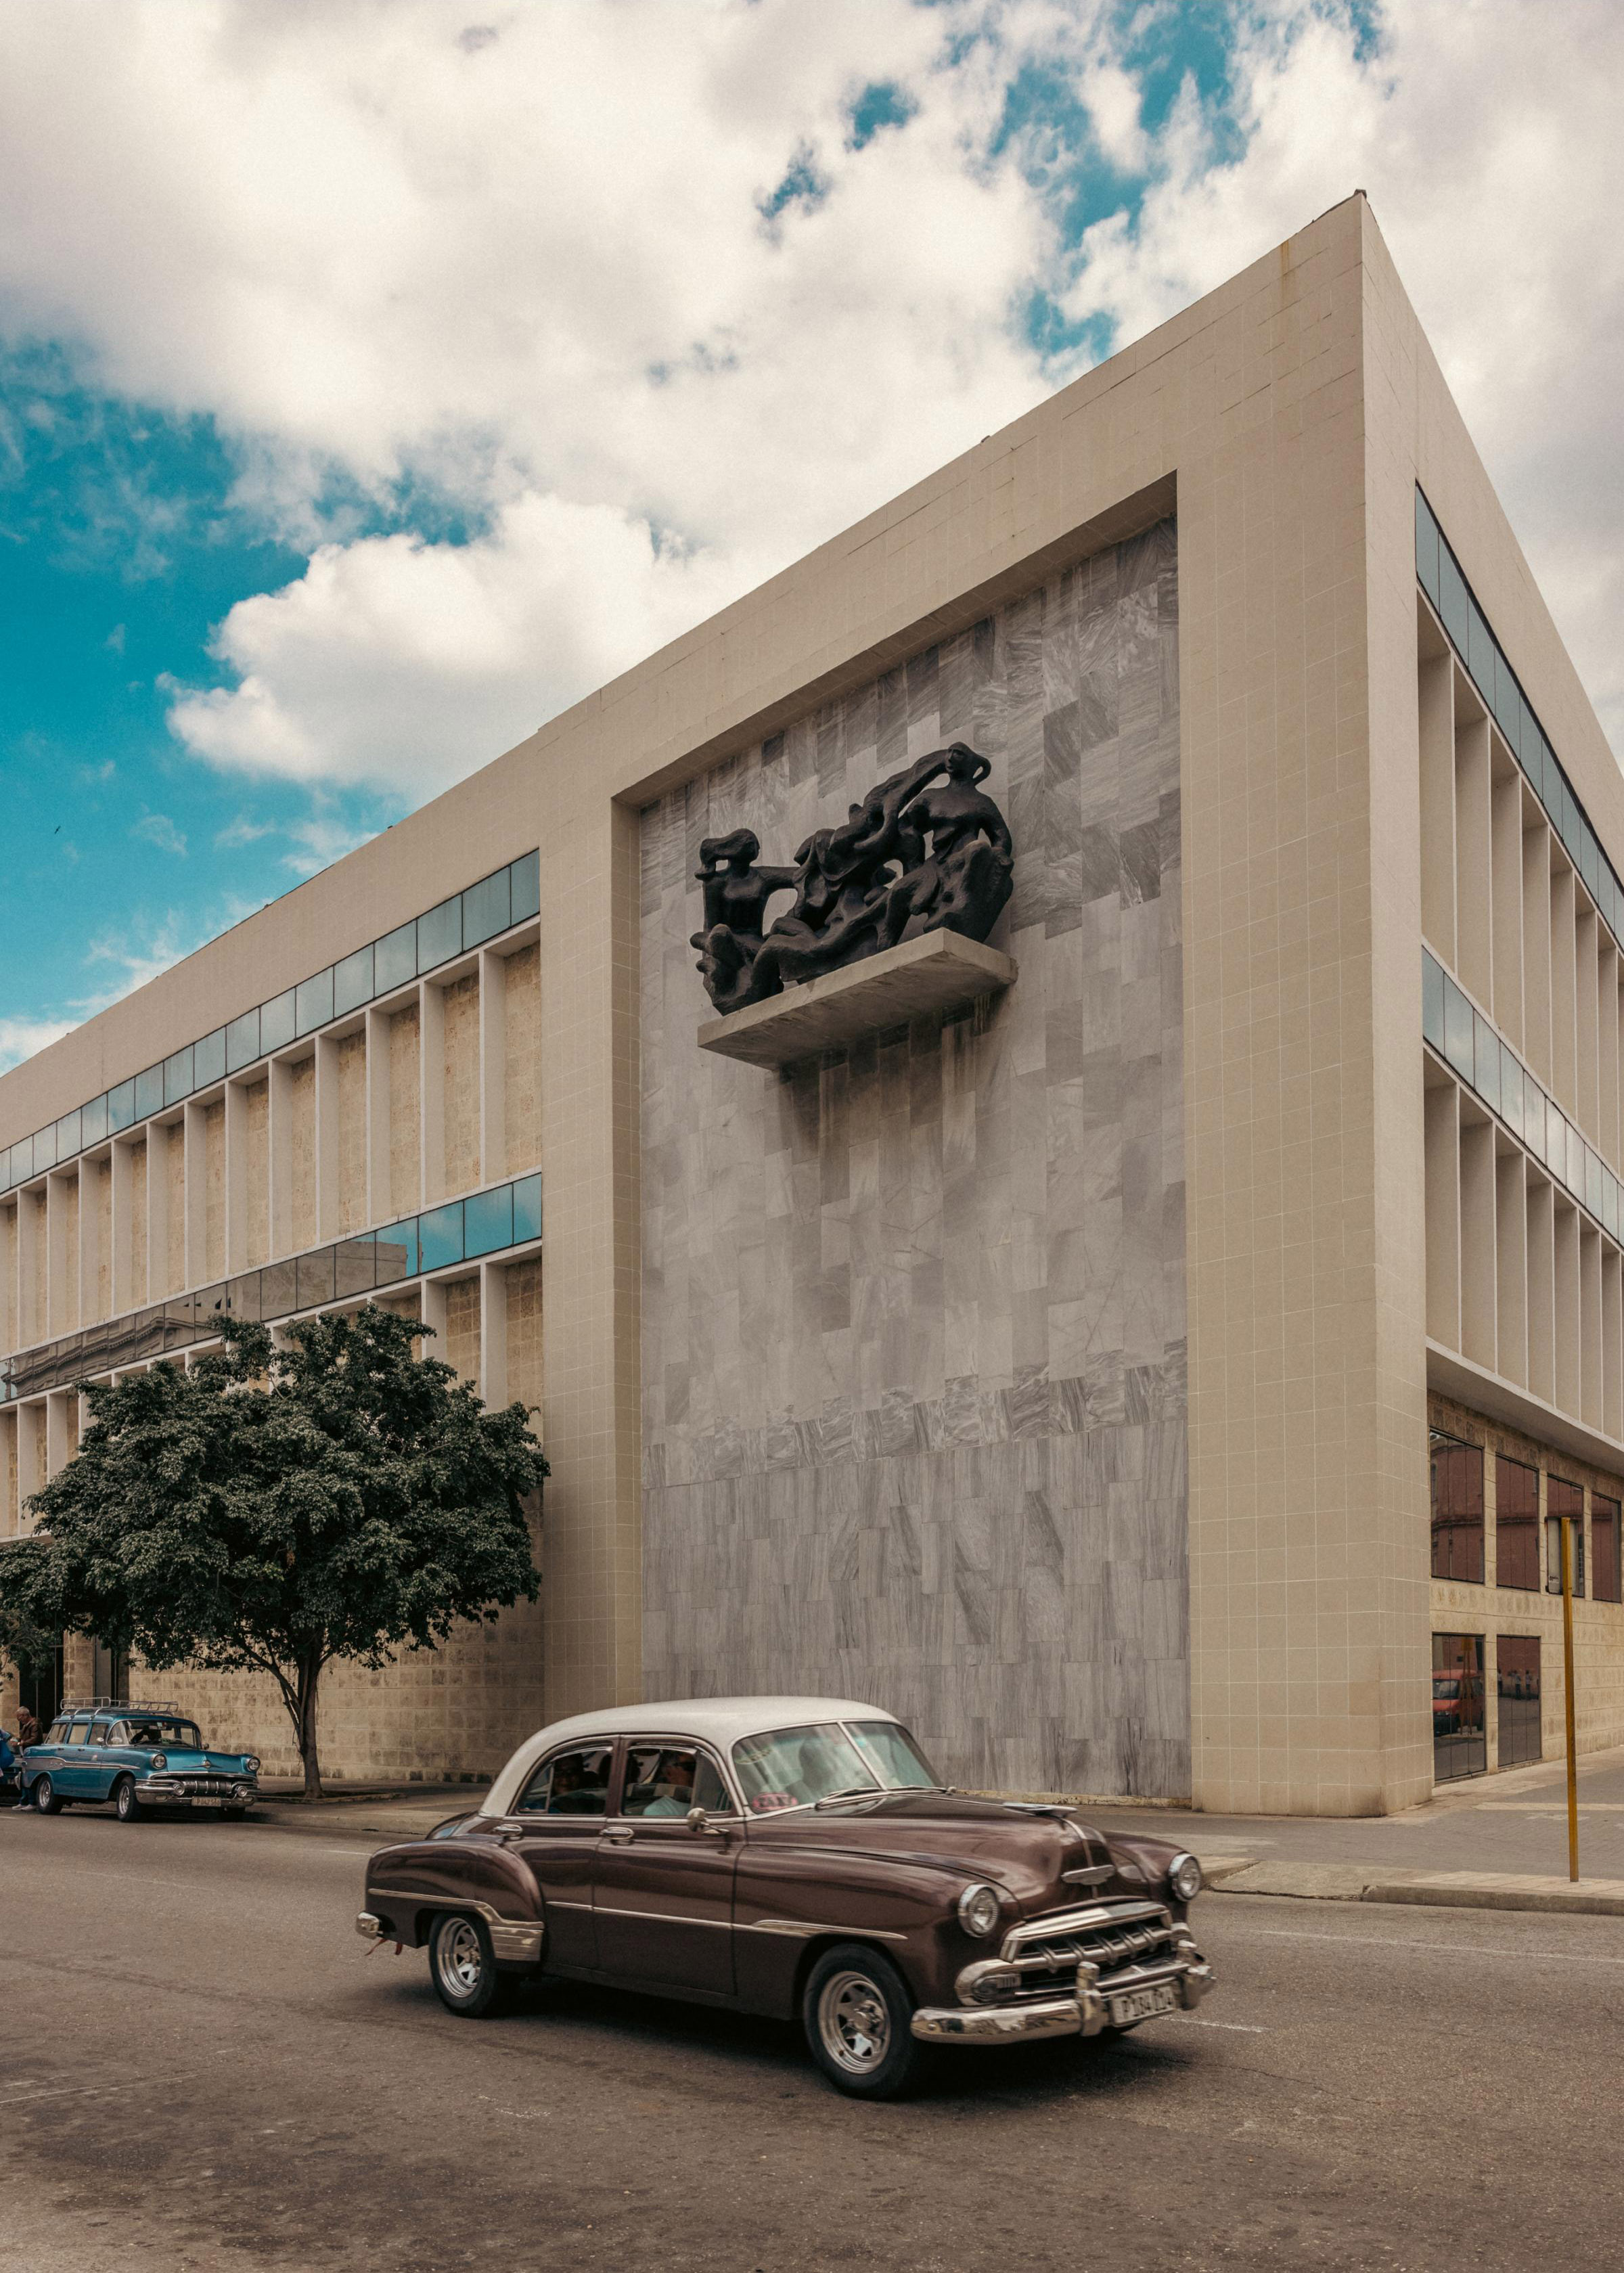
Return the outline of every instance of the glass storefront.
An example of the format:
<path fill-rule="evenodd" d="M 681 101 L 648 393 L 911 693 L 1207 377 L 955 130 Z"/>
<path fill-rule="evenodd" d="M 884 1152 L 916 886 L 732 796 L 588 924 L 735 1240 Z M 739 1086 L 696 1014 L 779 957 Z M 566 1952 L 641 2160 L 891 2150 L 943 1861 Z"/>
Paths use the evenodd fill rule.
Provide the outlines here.
<path fill-rule="evenodd" d="M 1484 1452 L 1480 1447 L 1462 1443 L 1434 1429 L 1431 1437 L 1432 1571 L 1433 1578 L 1482 1585 L 1485 1578 Z"/>
<path fill-rule="evenodd" d="M 1561 1594 L 1561 1519 L 1569 1519 L 1571 1533 L 1571 1588 L 1575 1600 L 1584 1597 L 1586 1591 L 1584 1500 L 1583 1488 L 1548 1474 L 1546 1479 L 1547 1535 L 1547 1591 Z"/>
<path fill-rule="evenodd" d="M 1540 1690 L 1540 1643 L 1538 1636 L 1501 1635 L 1497 1638 L 1496 1653 L 1498 1722 L 1498 1765 L 1502 1768 L 1536 1761 L 1542 1757 Z"/>
<path fill-rule="evenodd" d="M 1616 1603 L 1624 1598 L 1620 1582 L 1624 1575 L 1620 1559 L 1620 1503 L 1593 1491 L 1591 1520 L 1594 1599 Z"/>
<path fill-rule="evenodd" d="M 1538 1533 L 1539 1489 L 1538 1470 L 1501 1455 L 1496 1461 L 1496 1583 L 1501 1587 L 1538 1591 L 1540 1585 Z"/>
<path fill-rule="evenodd" d="M 1486 1772 L 1486 1696 L 1484 1675 L 1484 1639 L 1479 1634 L 1433 1634 L 1433 1690 L 1434 1782 L 1441 1782 Z"/>

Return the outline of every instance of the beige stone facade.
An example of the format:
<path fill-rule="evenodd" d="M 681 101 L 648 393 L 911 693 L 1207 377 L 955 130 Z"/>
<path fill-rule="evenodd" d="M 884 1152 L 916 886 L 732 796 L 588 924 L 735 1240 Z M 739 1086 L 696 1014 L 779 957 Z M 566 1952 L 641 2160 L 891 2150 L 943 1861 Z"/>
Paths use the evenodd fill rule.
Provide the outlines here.
<path fill-rule="evenodd" d="M 568 712 L 430 806 L 0 1080 L 0 1324 L 19 1392 L 0 1409 L 0 1524 L 70 1447 L 71 1400 L 39 1353 L 243 1271 L 299 1272 L 312 1248 L 422 1218 L 540 1168 L 547 1234 L 443 1266 L 393 1241 L 402 1273 L 375 1299 L 421 1305 L 467 1370 L 540 1407 L 550 1458 L 541 1609 L 385 1674 L 337 1677 L 326 1712 L 335 1767 L 477 1774 L 541 1716 L 632 1697 L 675 1666 L 696 1686 L 767 1677 L 815 1632 L 857 1691 L 909 1690 L 945 1764 L 1056 1762 L 1216 1809 L 1379 1813 L 1430 1789 L 1433 1634 L 1497 1638 L 1542 1641 L 1545 1742 L 1557 1708 L 1548 1603 L 1483 1580 L 1432 1580 L 1428 1419 L 1447 1436 L 1582 1487 L 1586 1523 L 1624 1463 L 1620 957 L 1624 784 L 1401 288 L 1367 204 L 1353 197 L 1136 344 Z M 1017 845 L 1044 838 L 999 935 L 1022 975 L 971 1027 L 913 1023 L 899 1059 L 836 1052 L 811 1073 L 692 1072 L 687 1053 L 708 1008 L 683 955 L 697 915 L 689 816 L 786 792 L 819 813 L 902 736 L 940 731 L 983 664 L 966 734 L 992 734 Z M 1089 616 L 1123 686 L 1144 606 L 1126 562 L 1156 529 L 1169 532 L 1159 728 L 1174 722 L 1176 861 L 1160 859 L 1156 1069 L 1104 1073 L 1102 1033 L 1142 1035 L 1149 926 L 1121 814 L 1096 812 L 1098 729 L 1066 739 L 1099 691 L 1070 625 L 1108 574 L 1128 606 Z M 797 1300 L 836 1305 L 805 1340 L 824 1389 L 774 1352 L 773 1291 L 716 1242 L 704 1208 L 801 1235 Z M 1549 787 L 1474 640 L 1418 582 L 1418 491 L 1472 593 L 1478 624 L 1560 768 Z M 1587 1595 L 1580 1617 L 1584 1741 L 1617 1739 L 1624 1609 Z M 1545 1111 L 1538 1147 L 1431 1021 L 1435 1002 L 1465 1003 Z M 1142 1290 L 1152 1269 L 1142 1114 L 1154 1086 L 1157 1126 L 1155 1367 L 1142 1302 L 1103 1341 L 1113 1269 Z M 782 1429 L 814 1482 L 805 1508 L 729 1482 L 731 1426 L 765 1475 Z M 973 1219 L 987 1284 L 942 1293 L 919 1249 Z M 241 1685 L 206 1692 L 211 1718 L 280 1758 L 266 1705 Z M 535 908 L 485 932 L 489 879 L 540 848 Z M 705 1373 L 715 1296 L 750 1411 Z M 264 1004 L 266 1046 L 216 1069 L 215 1039 Z M 80 1109 L 131 1084 L 141 1110 L 107 1129 Z M 700 1447 L 679 1401 L 697 1378 L 713 1406 Z M 905 1127 L 929 1154 L 886 1192 Z M 677 1492 L 713 1492 L 685 1549 Z M 442 955 L 447 887 L 463 908 L 461 945 Z M 1022 1151 L 1010 1114 L 1062 1115 Z M 1133 725 L 1109 761 L 1137 795 Z M 841 1325 L 836 1281 L 878 1307 Z M 1131 1682 L 1095 1677 L 1121 1648 L 1137 1652 Z M 1021 1481 L 1036 1413 L 1047 1468 Z M 975 1443 L 935 1444 L 974 1405 Z M 853 1436 L 817 1435 L 845 1397 Z M 940 1191 L 939 1230 L 906 1209 Z"/>

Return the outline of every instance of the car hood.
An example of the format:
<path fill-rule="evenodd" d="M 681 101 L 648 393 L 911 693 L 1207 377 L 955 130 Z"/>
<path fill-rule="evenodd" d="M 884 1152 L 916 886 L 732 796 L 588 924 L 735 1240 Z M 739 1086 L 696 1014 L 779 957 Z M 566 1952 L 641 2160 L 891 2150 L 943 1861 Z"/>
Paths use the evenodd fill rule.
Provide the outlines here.
<path fill-rule="evenodd" d="M 966 1879 L 984 1878 L 998 1884 L 1021 1909 L 1044 1909 L 1097 1899 L 1101 1894 L 1153 1894 L 1164 1899 L 1166 1867 L 1179 1849 L 1160 1840 L 1104 1834 L 1066 1805 L 983 1799 L 954 1792 L 898 1793 L 750 1819 L 749 1839 L 809 1852 L 835 1849 L 931 1864 Z"/>

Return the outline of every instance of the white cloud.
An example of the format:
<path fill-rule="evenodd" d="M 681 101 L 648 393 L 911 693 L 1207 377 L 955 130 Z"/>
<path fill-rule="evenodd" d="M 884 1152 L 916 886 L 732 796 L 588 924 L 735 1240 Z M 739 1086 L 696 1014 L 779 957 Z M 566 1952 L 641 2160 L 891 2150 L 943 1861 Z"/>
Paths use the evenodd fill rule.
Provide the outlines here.
<path fill-rule="evenodd" d="M 159 849 L 182 858 L 187 857 L 187 838 L 169 816 L 161 813 L 146 813 L 131 826 L 131 834 L 153 844 Z"/>
<path fill-rule="evenodd" d="M 1130 338 L 1361 184 L 1366 188 L 1589 684 L 1615 730 L 1624 719 L 1624 671 L 1613 636 L 1624 588 L 1618 387 L 1624 260 L 1603 219 L 1620 210 L 1624 167 L 1611 95 L 1624 72 L 1624 14 L 1607 0 L 1391 0 L 1372 45 L 1339 0 L 1264 0 L 1233 15 L 1239 155 L 1188 93 L 1151 132 L 1125 39 L 1166 10 L 1127 14 L 1103 0 L 530 0 L 462 20 L 437 0 L 349 0 L 245 10 L 232 0 L 63 0 L 0 18 L 0 321 L 77 345 L 94 379 L 165 408 L 213 416 L 241 448 L 240 503 L 312 551 L 303 576 L 234 608 L 216 634 L 224 688 L 176 690 L 171 721 L 184 746 L 215 767 L 322 784 L 367 782 L 414 802 L 1022 409 L 1051 382 L 1016 314 L 1035 289 Z M 1068 249 L 1061 228 L 1079 131 L 1056 105 L 994 154 L 1016 69 L 1037 61 L 1076 96 L 1094 173 L 1139 176 L 1144 196 Z M 426 495 L 472 542 L 357 535 L 353 500 Z M 852 148 L 849 107 L 865 83 L 895 82 L 909 117 Z M 805 191 L 765 211 L 794 165 Z"/>
<path fill-rule="evenodd" d="M 1254 22 L 1234 58 L 1246 141 L 1239 162 L 1218 165 L 1200 121 L 1186 108 L 1162 140 L 1156 177 L 1135 228 L 1111 220 L 1091 229 L 1068 305 L 1074 314 L 1104 313 L 1130 337 L 1160 320 L 1357 186 L 1366 189 L 1408 290 L 1616 749 L 1624 749 L 1624 661 L 1616 630 L 1624 605 L 1624 402 L 1616 375 L 1624 358 L 1624 243 L 1613 221 L 1624 205 L 1624 137 L 1618 132 L 1616 89 L 1624 79 L 1624 14 L 1612 0 L 1388 0 L 1381 45 L 1361 60 L 1338 12 L 1276 8 Z"/>
<path fill-rule="evenodd" d="M 44 1049 L 65 1034 L 79 1022 L 76 1018 L 34 1017 L 0 1015 L 0 1072 L 4 1072 Z"/>

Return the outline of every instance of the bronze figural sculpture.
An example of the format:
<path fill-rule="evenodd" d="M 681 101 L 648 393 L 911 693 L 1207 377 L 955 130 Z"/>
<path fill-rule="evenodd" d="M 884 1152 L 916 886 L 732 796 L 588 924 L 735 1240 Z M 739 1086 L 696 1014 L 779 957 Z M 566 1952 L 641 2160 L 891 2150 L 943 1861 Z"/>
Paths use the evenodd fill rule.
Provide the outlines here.
<path fill-rule="evenodd" d="M 757 866 L 760 841 L 748 828 L 702 841 L 697 880 L 703 888 L 704 926 L 691 939 L 711 1002 L 722 1016 L 934 929 L 950 929 L 975 941 L 984 941 L 1010 895 L 1014 866 L 1010 833 L 998 806 L 977 786 L 991 769 L 988 760 L 956 741 L 879 783 L 838 828 L 816 830 L 797 849 L 793 867 Z M 767 926 L 767 903 L 785 889 L 795 893 L 791 906 Z"/>

